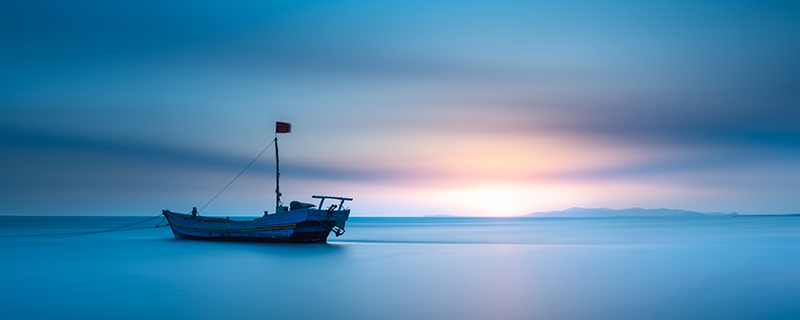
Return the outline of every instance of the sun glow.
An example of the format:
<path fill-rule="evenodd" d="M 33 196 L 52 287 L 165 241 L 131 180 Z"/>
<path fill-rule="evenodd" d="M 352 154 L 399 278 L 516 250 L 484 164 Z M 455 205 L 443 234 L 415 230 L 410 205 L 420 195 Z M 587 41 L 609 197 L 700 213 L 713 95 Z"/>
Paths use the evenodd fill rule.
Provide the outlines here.
<path fill-rule="evenodd" d="M 442 197 L 446 200 L 464 208 L 469 215 L 475 215 L 499 217 L 524 215 L 536 211 L 538 207 L 564 199 L 565 194 L 559 190 L 550 187 L 546 188 L 539 186 L 515 185 L 484 185 L 470 188 L 447 191 Z"/>

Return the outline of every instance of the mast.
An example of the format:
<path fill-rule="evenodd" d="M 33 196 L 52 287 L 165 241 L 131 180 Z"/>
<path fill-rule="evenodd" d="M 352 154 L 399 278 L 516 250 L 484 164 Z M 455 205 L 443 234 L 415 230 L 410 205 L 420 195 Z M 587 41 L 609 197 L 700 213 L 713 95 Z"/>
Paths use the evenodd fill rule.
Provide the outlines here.
<path fill-rule="evenodd" d="M 274 141 L 275 145 L 276 165 L 276 191 L 275 189 L 276 195 L 276 208 L 275 213 L 279 213 L 282 205 L 280 199 L 281 195 L 279 185 L 280 172 L 279 171 L 279 160 L 278 145 L 277 132 Z"/>
<path fill-rule="evenodd" d="M 279 159 L 278 144 L 277 133 L 291 133 L 291 124 L 284 122 L 276 122 L 276 130 L 274 142 L 275 146 L 276 164 L 276 208 L 275 213 L 279 213 L 283 211 L 282 204 L 280 198 L 282 194 L 281 194 L 279 186 L 280 173 L 279 168 Z"/>

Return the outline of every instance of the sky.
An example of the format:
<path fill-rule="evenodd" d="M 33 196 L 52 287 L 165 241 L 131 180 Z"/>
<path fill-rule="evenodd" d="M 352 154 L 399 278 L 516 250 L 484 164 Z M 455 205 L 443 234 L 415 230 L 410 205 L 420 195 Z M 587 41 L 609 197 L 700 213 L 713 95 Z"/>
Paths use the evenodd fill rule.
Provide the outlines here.
<path fill-rule="evenodd" d="M 311 201 L 314 193 L 352 197 L 352 216 L 416 216 L 442 214 L 472 216 L 511 216 L 576 207 L 662 208 L 747 214 L 800 213 L 800 4 L 794 1 L 172 1 L 10 1 L 0 4 L 0 215 L 158 215 L 163 208 L 182 213 L 204 205 L 274 139 L 274 121 L 291 122 L 294 131 L 279 136 L 283 200 Z M 220 216 L 254 216 L 274 207 L 274 149 L 269 149 L 254 165 L 201 213 Z"/>

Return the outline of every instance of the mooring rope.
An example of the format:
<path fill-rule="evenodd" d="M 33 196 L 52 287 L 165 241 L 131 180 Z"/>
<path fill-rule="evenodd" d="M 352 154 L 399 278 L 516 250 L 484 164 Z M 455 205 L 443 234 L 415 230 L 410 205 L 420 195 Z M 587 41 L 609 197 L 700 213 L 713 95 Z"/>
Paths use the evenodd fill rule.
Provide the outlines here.
<path fill-rule="evenodd" d="M 152 217 L 138 222 L 119 227 L 109 229 L 94 231 L 75 232 L 61 233 L 37 234 L 15 235 L 0 235 L 0 237 L 7 238 L 14 237 L 18 237 L 61 236 L 76 236 L 93 234 L 124 231 L 137 230 L 145 229 L 158 228 L 169 226 L 169 224 L 161 225 L 164 221 L 165 217 L 162 215 Z M 148 227 L 128 228 L 148 221 L 150 221 L 159 218 L 160 216 L 162 219 L 156 226 Z"/>
<path fill-rule="evenodd" d="M 197 212 L 201 212 L 212 202 L 223 192 L 240 176 L 269 148 L 272 144 L 274 144 L 276 140 L 274 140 L 269 144 L 238 174 L 210 200 Z"/>

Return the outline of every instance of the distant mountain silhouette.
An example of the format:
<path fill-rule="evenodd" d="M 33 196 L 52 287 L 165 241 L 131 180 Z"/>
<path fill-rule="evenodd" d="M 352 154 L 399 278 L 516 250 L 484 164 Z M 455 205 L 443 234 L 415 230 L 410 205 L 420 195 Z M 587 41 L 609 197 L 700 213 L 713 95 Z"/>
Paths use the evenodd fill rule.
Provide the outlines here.
<path fill-rule="evenodd" d="M 524 216 L 529 217 L 613 217 L 617 216 L 624 217 L 650 217 L 671 216 L 694 217 L 719 216 L 737 216 L 738 212 L 734 212 L 726 214 L 719 212 L 704 213 L 684 210 L 663 208 L 655 209 L 631 208 L 617 210 L 605 208 L 587 208 L 573 207 L 568 209 L 560 211 L 536 212 Z"/>

